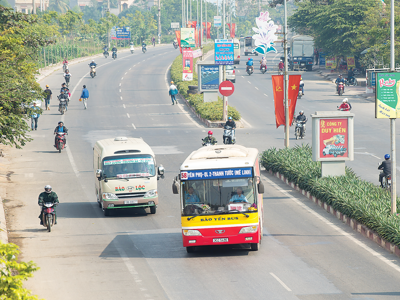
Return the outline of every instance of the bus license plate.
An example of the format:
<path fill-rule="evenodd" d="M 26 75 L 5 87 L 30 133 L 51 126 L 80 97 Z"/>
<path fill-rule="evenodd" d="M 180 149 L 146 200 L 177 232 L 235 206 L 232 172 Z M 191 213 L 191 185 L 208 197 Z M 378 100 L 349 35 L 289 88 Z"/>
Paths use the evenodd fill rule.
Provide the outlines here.
<path fill-rule="evenodd" d="M 228 238 L 215 238 L 214 237 L 213 242 L 217 243 L 224 242 L 228 242 Z"/>
<path fill-rule="evenodd" d="M 137 204 L 138 202 L 138 200 L 128 200 L 124 201 L 124 204 Z"/>

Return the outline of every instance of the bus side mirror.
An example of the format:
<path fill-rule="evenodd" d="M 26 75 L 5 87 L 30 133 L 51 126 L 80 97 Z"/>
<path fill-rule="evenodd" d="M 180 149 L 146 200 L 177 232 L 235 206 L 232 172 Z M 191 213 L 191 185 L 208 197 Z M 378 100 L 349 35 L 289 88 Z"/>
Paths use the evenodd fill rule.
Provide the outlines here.
<path fill-rule="evenodd" d="M 97 169 L 96 172 L 96 176 L 100 182 L 101 178 L 102 180 L 103 171 L 101 169 Z"/>
<path fill-rule="evenodd" d="M 264 194 L 264 185 L 261 180 L 258 184 L 258 193 L 260 194 Z"/>
<path fill-rule="evenodd" d="M 176 177 L 173 182 L 172 187 L 173 194 L 179 194 L 179 183 L 177 179 L 177 177 Z"/>
<path fill-rule="evenodd" d="M 165 169 L 164 168 L 161 164 L 158 168 L 158 175 L 162 178 L 164 178 Z"/>

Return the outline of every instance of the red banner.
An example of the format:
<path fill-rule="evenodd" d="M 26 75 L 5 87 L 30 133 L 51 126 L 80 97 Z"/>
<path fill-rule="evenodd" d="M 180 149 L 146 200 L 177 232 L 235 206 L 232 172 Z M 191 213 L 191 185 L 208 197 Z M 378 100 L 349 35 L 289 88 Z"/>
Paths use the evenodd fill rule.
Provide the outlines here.
<path fill-rule="evenodd" d="M 196 47 L 199 47 L 199 30 L 195 29 L 195 43 Z"/>
<path fill-rule="evenodd" d="M 277 128 L 282 125 L 285 125 L 285 119 L 284 96 L 284 79 L 283 75 L 272 75 L 273 92 L 274 96 L 275 108 L 276 126 Z M 288 98 L 289 104 L 288 102 L 289 108 L 289 124 L 292 125 L 292 122 L 295 111 L 296 106 L 300 80 L 302 75 L 289 75 L 289 89 Z"/>
<path fill-rule="evenodd" d="M 235 38 L 235 31 L 236 23 L 232 23 L 231 25 L 231 23 L 227 23 L 228 26 L 230 31 L 230 36 L 231 38 Z"/>
<path fill-rule="evenodd" d="M 180 49 L 181 54 L 182 53 L 181 42 L 181 32 L 182 31 L 178 30 L 176 31 L 175 31 L 177 42 Z"/>
<path fill-rule="evenodd" d="M 197 21 L 188 21 L 188 23 L 187 27 L 190 28 L 196 28 L 197 25 Z"/>
<path fill-rule="evenodd" d="M 205 34 L 207 39 L 211 39 L 211 33 L 210 35 L 211 27 L 211 22 L 207 22 L 207 27 L 205 22 L 204 21 L 202 24 L 203 26 L 204 35 Z"/>

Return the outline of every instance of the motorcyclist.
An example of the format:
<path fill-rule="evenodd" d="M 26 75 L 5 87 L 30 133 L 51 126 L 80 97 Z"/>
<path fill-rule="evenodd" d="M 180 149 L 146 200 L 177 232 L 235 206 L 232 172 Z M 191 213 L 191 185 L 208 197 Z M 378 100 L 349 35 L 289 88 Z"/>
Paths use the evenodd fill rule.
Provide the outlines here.
<path fill-rule="evenodd" d="M 284 64 L 282 60 L 281 59 L 278 65 L 279 71 L 283 71 L 284 67 Z"/>
<path fill-rule="evenodd" d="M 59 123 L 58 121 L 58 125 L 55 129 L 54 132 L 55 136 L 58 132 L 62 132 L 66 134 L 67 136 L 68 132 L 68 129 L 65 127 L 63 122 L 61 120 Z M 66 135 L 65 137 L 65 148 L 66 146 Z M 55 138 L 55 143 L 56 145 L 56 140 L 57 136 Z"/>
<path fill-rule="evenodd" d="M 253 73 L 254 70 L 253 65 L 254 61 L 253 63 L 253 58 L 249 58 L 247 62 L 246 63 L 247 67 L 246 71 L 250 69 L 251 69 Z"/>
<path fill-rule="evenodd" d="M 45 191 L 41 193 L 40 194 L 38 198 L 38 203 L 42 208 L 39 217 L 40 221 L 40 225 L 44 225 L 42 216 L 43 216 L 43 204 L 46 203 L 54 203 L 58 204 L 59 202 L 58 197 L 56 193 L 52 191 L 52 187 L 49 185 L 47 185 L 44 187 Z M 57 224 L 57 220 L 56 209 L 55 210 L 56 205 L 53 207 L 55 215 L 55 224 Z"/>
<path fill-rule="evenodd" d="M 104 53 L 105 52 L 108 52 L 108 47 L 106 44 L 103 48 Z"/>
<path fill-rule="evenodd" d="M 300 134 L 302 135 L 300 136 L 305 136 L 306 128 L 306 126 L 305 125 L 308 120 L 306 116 L 304 115 L 304 111 L 302 110 L 298 112 L 300 113 L 299 114 L 296 118 L 296 122 L 303 124 L 302 131 Z"/>
<path fill-rule="evenodd" d="M 134 51 L 134 45 L 132 41 L 130 44 L 130 51 Z"/>
<path fill-rule="evenodd" d="M 235 129 L 236 128 L 236 124 L 234 120 L 233 120 L 231 116 L 229 116 L 227 122 L 226 121 L 225 126 L 229 126 L 233 128 L 231 129 Z"/>
<path fill-rule="evenodd" d="M 348 72 L 347 79 L 349 83 L 353 80 L 354 80 L 354 74 L 352 66 L 349 71 L 348 69 Z"/>
<path fill-rule="evenodd" d="M 379 180 L 381 187 L 383 187 L 382 178 L 386 176 L 391 175 L 392 169 L 392 161 L 390 160 L 390 156 L 389 154 L 385 154 L 384 159 L 385 157 L 385 161 L 384 161 L 378 166 L 378 170 L 382 170 L 382 171 L 379 175 Z"/>
<path fill-rule="evenodd" d="M 93 59 L 89 65 L 91 69 L 92 66 L 96 67 L 97 65 L 94 61 Z"/>
<path fill-rule="evenodd" d="M 342 103 L 338 108 L 338 110 L 345 111 L 349 111 L 351 110 L 351 106 L 349 105 L 348 100 L 346 97 L 345 99 L 343 99 Z"/>
<path fill-rule="evenodd" d="M 59 106 L 59 110 L 61 106 L 61 101 L 65 101 L 65 107 L 67 111 L 68 109 L 68 94 L 62 89 L 61 88 L 61 92 L 59 96 L 58 95 L 59 102 L 60 100 Z"/>
<path fill-rule="evenodd" d="M 60 90 L 60 94 L 63 92 L 68 95 L 69 95 L 69 89 L 67 88 L 65 83 L 62 83 L 61 89 Z"/>
<path fill-rule="evenodd" d="M 69 71 L 69 69 L 66 69 L 66 70 L 63 76 L 64 76 L 66 84 L 69 85 L 70 79 L 72 75 L 71 74 Z"/>
<path fill-rule="evenodd" d="M 267 68 L 267 61 L 265 57 L 262 57 L 261 61 L 260 59 L 260 71 L 262 67 L 265 66 L 266 70 Z"/>
<path fill-rule="evenodd" d="M 68 64 L 68 62 L 67 58 L 64 58 L 63 63 L 63 65 Z"/>
<path fill-rule="evenodd" d="M 208 136 L 201 140 L 203 141 L 203 146 L 209 143 L 212 145 L 218 144 L 217 143 L 217 141 L 215 137 L 213 137 L 213 133 L 212 131 L 208 131 Z"/>
<path fill-rule="evenodd" d="M 343 84 L 343 94 L 344 92 L 344 80 L 341 74 L 340 74 L 338 78 L 337 78 L 335 82 L 337 85 L 337 93 L 339 90 L 339 83 L 342 82 Z"/>
<path fill-rule="evenodd" d="M 302 93 L 303 96 L 304 94 L 304 82 L 301 76 L 300 85 L 299 83 L 300 89 L 300 90 Z"/>
<path fill-rule="evenodd" d="M 147 48 L 147 46 L 145 42 L 143 40 L 142 45 L 142 50 L 145 49 L 147 50 L 146 46 Z"/>

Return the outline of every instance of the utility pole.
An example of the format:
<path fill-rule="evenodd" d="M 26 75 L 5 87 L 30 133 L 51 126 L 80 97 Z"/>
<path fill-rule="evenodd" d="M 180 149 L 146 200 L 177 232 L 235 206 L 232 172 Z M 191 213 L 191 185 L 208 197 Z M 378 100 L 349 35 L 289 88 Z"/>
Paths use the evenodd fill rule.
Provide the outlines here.
<path fill-rule="evenodd" d="M 223 96 L 223 120 L 221 120 L 225 122 L 227 121 L 228 113 L 227 114 L 228 108 L 228 100 L 226 96 Z M 225 4 L 226 0 L 223 0 L 223 39 L 226 39 L 225 23 Z M 226 81 L 226 66 L 224 65 L 222 66 L 223 70 L 223 81 Z"/>
<path fill-rule="evenodd" d="M 391 144 L 392 173 L 391 176 L 392 176 L 391 191 L 391 213 L 396 215 L 397 211 L 397 206 L 396 201 L 397 197 L 396 186 L 396 138 L 395 125 L 396 119 L 391 117 L 390 122 Z M 391 32 L 390 36 L 391 36 L 390 59 L 390 72 L 395 72 L 395 40 L 394 21 L 395 11 L 394 0 L 391 0 L 391 21 L 390 19 L 391 27 Z"/>
<path fill-rule="evenodd" d="M 207 42 L 207 34 L 208 30 L 207 15 L 207 0 L 205 0 L 205 20 L 206 36 L 206 44 Z"/>
<path fill-rule="evenodd" d="M 160 44 L 161 40 L 161 0 L 158 0 L 158 44 Z"/>
<path fill-rule="evenodd" d="M 285 86 L 284 84 L 285 90 L 285 97 L 284 101 L 285 107 L 285 147 L 288 148 L 289 146 L 289 107 L 288 94 L 289 88 L 288 77 L 287 50 L 287 35 L 288 37 L 287 30 L 287 5 L 286 0 L 284 0 L 284 76 Z"/>
<path fill-rule="evenodd" d="M 218 12 L 219 14 L 218 0 L 216 0 L 217 11 L 216 16 L 220 16 L 219 15 Z M 219 27 L 217 27 L 217 40 L 219 37 Z"/>
<path fill-rule="evenodd" d="M 189 24 L 189 0 L 185 0 L 187 1 L 186 4 L 186 23 Z"/>
<path fill-rule="evenodd" d="M 202 4 L 203 0 L 200 0 L 200 30 L 201 34 L 199 35 L 200 43 L 200 48 L 202 48 L 203 44 L 203 26 L 202 22 L 203 18 L 202 11 L 203 13 L 202 8 Z"/>
<path fill-rule="evenodd" d="M 110 30 L 108 21 L 109 17 L 110 9 L 110 0 L 107 0 L 107 15 L 106 13 L 107 17 L 107 40 L 108 48 L 110 48 L 110 37 L 109 39 L 110 35 L 109 30 Z"/>

